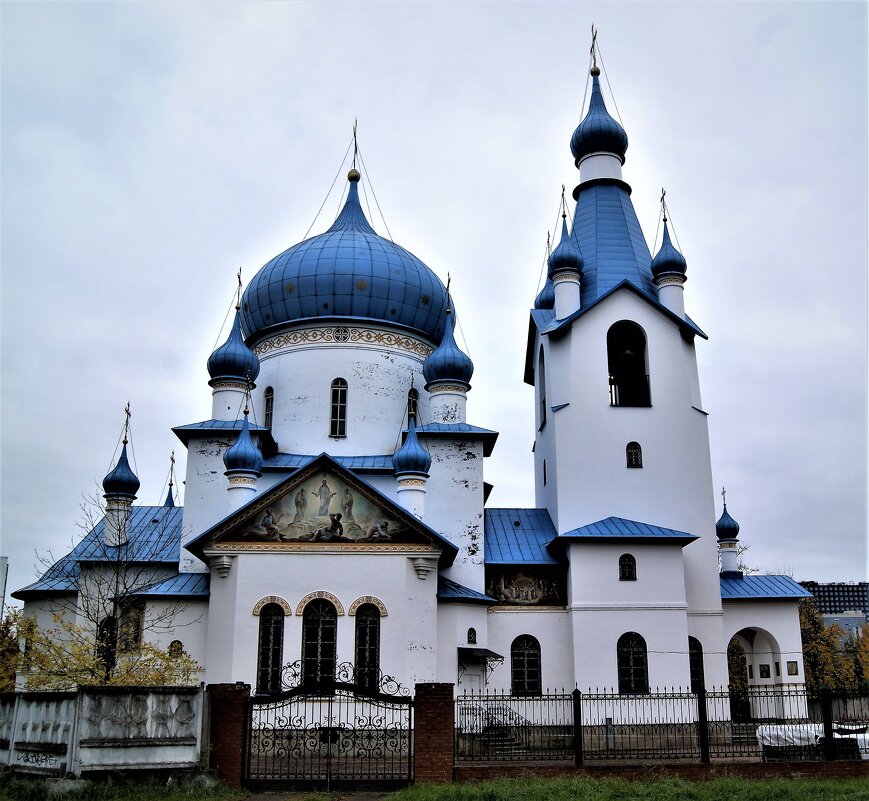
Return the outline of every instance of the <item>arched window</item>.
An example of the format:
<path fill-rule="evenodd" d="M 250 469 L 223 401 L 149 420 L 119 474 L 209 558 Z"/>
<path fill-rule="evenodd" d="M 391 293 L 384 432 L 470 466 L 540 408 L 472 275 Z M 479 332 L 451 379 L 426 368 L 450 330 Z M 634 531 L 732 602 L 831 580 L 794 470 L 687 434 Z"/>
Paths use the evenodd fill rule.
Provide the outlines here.
<path fill-rule="evenodd" d="M 630 554 L 622 554 L 619 559 L 619 581 L 637 581 L 636 561 L 635 557 Z"/>
<path fill-rule="evenodd" d="M 263 424 L 267 429 L 271 430 L 273 422 L 274 398 L 274 389 L 270 386 L 264 390 L 264 407 Z"/>
<path fill-rule="evenodd" d="M 642 636 L 635 632 L 627 632 L 620 637 L 617 644 L 618 682 L 620 694 L 649 693 L 647 654 L 646 642 Z"/>
<path fill-rule="evenodd" d="M 356 610 L 355 635 L 355 682 L 369 690 L 377 690 L 379 686 L 380 654 L 380 611 L 374 604 L 364 603 Z"/>
<path fill-rule="evenodd" d="M 278 604 L 270 603 L 264 606 L 260 612 L 259 619 L 258 663 L 257 672 L 257 694 L 270 694 L 280 692 L 281 686 L 281 671 L 283 659 L 283 647 L 284 611 Z"/>
<path fill-rule="evenodd" d="M 335 378 L 331 385 L 330 437 L 346 437 L 346 422 L 347 402 L 348 384 L 346 380 L 342 378 Z"/>
<path fill-rule="evenodd" d="M 701 643 L 694 637 L 688 637 L 689 651 L 689 664 L 691 687 L 691 691 L 695 693 L 700 689 L 705 688 L 705 679 L 703 657 L 703 651 Z"/>
<path fill-rule="evenodd" d="M 336 642 L 337 614 L 334 605 L 323 599 L 314 599 L 306 605 L 303 614 L 302 639 L 302 683 L 318 685 L 325 680 L 334 680 L 336 662 Z"/>
<path fill-rule="evenodd" d="M 124 610 L 121 614 L 117 638 L 117 649 L 122 652 L 134 650 L 139 644 L 141 639 L 143 610 L 138 607 L 132 607 Z"/>
<path fill-rule="evenodd" d="M 117 633 L 117 624 L 114 617 L 110 616 L 102 620 L 97 627 L 96 652 L 99 661 L 103 669 L 106 678 L 108 679 L 116 663 Z"/>
<path fill-rule="evenodd" d="M 645 334 L 637 324 L 627 321 L 621 321 L 612 325 L 607 334 L 607 347 L 611 406 L 646 407 L 651 406 L 647 362 Z"/>
<path fill-rule="evenodd" d="M 473 645 L 477 644 L 477 634 L 475 628 L 469 628 L 467 632 L 467 642 L 469 645 Z"/>
<path fill-rule="evenodd" d="M 539 352 L 537 381 L 538 385 L 538 430 L 542 430 L 546 422 L 546 407 L 547 403 L 546 392 L 546 378 L 544 352 L 542 346 Z"/>
<path fill-rule="evenodd" d="M 179 640 L 173 640 L 169 645 L 168 650 L 169 656 L 174 659 L 180 658 L 183 653 L 183 643 Z"/>
<path fill-rule="evenodd" d="M 511 671 L 512 695 L 540 695 L 542 691 L 541 660 L 541 649 L 538 640 L 530 635 L 521 635 L 513 641 L 511 648 Z"/>
<path fill-rule="evenodd" d="M 626 447 L 626 464 L 627 468 L 642 468 L 642 449 L 638 442 L 629 442 Z"/>

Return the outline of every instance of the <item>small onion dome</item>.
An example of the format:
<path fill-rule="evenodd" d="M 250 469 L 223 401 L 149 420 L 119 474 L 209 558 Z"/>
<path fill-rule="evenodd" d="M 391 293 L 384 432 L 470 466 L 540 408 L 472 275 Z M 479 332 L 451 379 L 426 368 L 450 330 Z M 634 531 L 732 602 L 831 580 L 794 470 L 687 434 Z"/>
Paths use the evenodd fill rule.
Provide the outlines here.
<path fill-rule="evenodd" d="M 572 272 L 581 275 L 584 267 L 584 261 L 578 246 L 570 236 L 567 228 L 566 217 L 563 217 L 561 239 L 557 247 L 552 251 L 548 262 L 549 266 L 548 271 L 549 277 L 561 272 Z"/>
<path fill-rule="evenodd" d="M 651 270 L 654 278 L 675 274 L 685 276 L 687 269 L 687 264 L 685 259 L 672 243 L 670 238 L 666 218 L 665 220 L 661 247 L 651 262 Z"/>
<path fill-rule="evenodd" d="M 395 475 L 399 476 L 403 474 L 411 474 L 428 475 L 432 460 L 427 450 L 420 444 L 416 434 L 415 416 L 410 413 L 408 421 L 408 433 L 405 441 L 399 450 L 395 452 L 392 459 Z"/>
<path fill-rule="evenodd" d="M 228 338 L 225 343 L 216 349 L 208 359 L 207 368 L 212 380 L 225 379 L 232 379 L 248 381 L 252 384 L 259 374 L 260 366 L 258 358 L 244 342 L 241 330 L 240 313 L 236 311 L 232 327 Z"/>
<path fill-rule="evenodd" d="M 738 538 L 739 529 L 739 525 L 729 514 L 725 503 L 723 512 L 716 524 L 716 532 L 718 539 L 723 540 L 729 539 L 734 540 Z"/>
<path fill-rule="evenodd" d="M 554 284 L 551 279 L 547 276 L 546 282 L 536 298 L 534 304 L 534 309 L 553 309 L 555 302 L 555 295 Z"/>
<path fill-rule="evenodd" d="M 454 338 L 455 316 L 447 309 L 447 321 L 440 344 L 426 359 L 423 365 L 423 373 L 427 385 L 437 381 L 450 380 L 469 384 L 474 370 L 473 362 L 457 345 Z"/>
<path fill-rule="evenodd" d="M 127 456 L 127 444 L 125 439 L 121 454 L 116 465 L 103 480 L 103 488 L 106 495 L 122 495 L 134 498 L 140 486 L 140 481 L 130 467 Z"/>
<path fill-rule="evenodd" d="M 259 473 L 262 467 L 263 459 L 260 450 L 253 441 L 250 434 L 248 420 L 248 411 L 245 410 L 241 431 L 237 440 L 224 454 L 223 460 L 227 471 L 241 471 Z"/>
<path fill-rule="evenodd" d="M 607 111 L 601 91 L 598 74 L 592 71 L 592 92 L 588 112 L 571 137 L 570 145 L 577 167 L 581 158 L 593 153 L 602 152 L 614 154 L 623 162 L 629 139 L 623 128 Z"/>
<path fill-rule="evenodd" d="M 173 494 L 173 489 L 171 484 L 168 489 L 167 495 L 163 505 L 166 508 L 171 508 L 175 506 Z"/>

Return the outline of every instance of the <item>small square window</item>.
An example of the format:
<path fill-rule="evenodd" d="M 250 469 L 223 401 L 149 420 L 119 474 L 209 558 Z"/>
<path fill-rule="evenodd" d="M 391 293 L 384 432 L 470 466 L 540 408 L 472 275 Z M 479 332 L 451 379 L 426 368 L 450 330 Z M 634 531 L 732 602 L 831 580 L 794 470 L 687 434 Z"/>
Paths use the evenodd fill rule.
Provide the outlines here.
<path fill-rule="evenodd" d="M 798 661 L 794 660 L 788 660 L 787 663 L 787 674 L 790 676 L 795 676 L 799 675 Z"/>
<path fill-rule="evenodd" d="M 767 679 L 771 677 L 770 664 L 760 664 L 759 667 L 759 677 L 762 679 Z"/>

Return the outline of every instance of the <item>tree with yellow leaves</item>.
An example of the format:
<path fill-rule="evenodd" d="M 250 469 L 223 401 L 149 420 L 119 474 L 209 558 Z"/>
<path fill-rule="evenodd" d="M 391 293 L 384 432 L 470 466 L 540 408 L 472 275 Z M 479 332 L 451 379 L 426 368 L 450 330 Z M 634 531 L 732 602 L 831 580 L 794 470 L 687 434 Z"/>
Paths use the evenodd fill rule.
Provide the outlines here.
<path fill-rule="evenodd" d="M 825 626 L 821 613 L 814 598 L 800 600 L 799 612 L 806 685 L 811 692 L 816 692 L 825 685 L 833 689 L 848 689 L 855 685 L 855 675 L 854 662 L 849 658 L 842 646 L 844 639 L 844 631 L 837 625 Z"/>

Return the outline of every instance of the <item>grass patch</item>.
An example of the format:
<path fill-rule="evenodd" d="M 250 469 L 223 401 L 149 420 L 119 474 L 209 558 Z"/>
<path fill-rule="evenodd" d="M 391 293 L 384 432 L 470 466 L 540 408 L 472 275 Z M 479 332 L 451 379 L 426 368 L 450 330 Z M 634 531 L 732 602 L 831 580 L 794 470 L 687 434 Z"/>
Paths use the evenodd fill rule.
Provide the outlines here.
<path fill-rule="evenodd" d="M 814 778 L 758 780 L 735 778 L 719 778 L 703 781 L 690 781 L 669 778 L 646 781 L 630 781 L 618 779 L 565 778 L 561 779 L 530 778 L 506 779 L 463 785 L 417 785 L 387 796 L 389 801 L 869 801 L 869 783 L 864 779 L 827 780 Z"/>
<path fill-rule="evenodd" d="M 51 795 L 52 801 L 196 801 L 200 799 L 211 801 L 237 801 L 248 794 L 221 786 L 206 787 L 193 783 L 168 785 L 164 782 L 145 783 L 101 781 L 97 782 L 82 782 L 68 792 Z M 38 779 L 7 776 L 0 778 L 0 801 L 49 801 L 49 782 Z"/>

